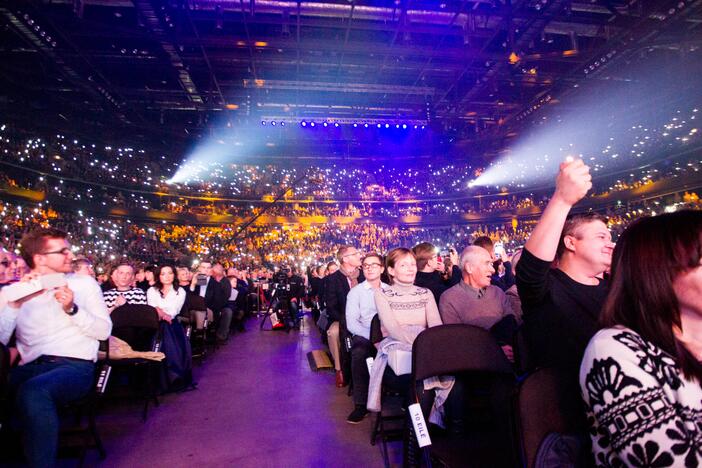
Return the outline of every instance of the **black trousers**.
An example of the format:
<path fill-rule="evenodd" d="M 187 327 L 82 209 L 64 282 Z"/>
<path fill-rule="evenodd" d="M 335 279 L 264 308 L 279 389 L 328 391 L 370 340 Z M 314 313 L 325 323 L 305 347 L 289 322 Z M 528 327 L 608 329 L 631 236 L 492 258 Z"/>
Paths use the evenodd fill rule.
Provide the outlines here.
<path fill-rule="evenodd" d="M 377 351 L 374 345 L 368 340 L 361 336 L 355 335 L 352 337 L 351 360 L 351 367 L 353 386 L 353 400 L 355 405 L 361 405 L 365 407 L 367 403 L 369 382 L 369 375 L 366 360 L 369 357 L 374 357 Z"/>

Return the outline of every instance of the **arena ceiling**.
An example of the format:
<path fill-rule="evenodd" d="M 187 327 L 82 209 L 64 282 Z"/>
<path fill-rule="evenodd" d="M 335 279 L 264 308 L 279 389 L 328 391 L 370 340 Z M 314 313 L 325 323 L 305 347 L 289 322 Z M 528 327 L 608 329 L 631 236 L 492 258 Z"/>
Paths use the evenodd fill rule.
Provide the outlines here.
<path fill-rule="evenodd" d="M 586 81 L 626 79 L 629 60 L 655 50 L 679 56 L 697 51 L 702 40 L 702 2 L 698 0 L 457 0 L 185 0 L 163 1 L 135 0 L 46 0 L 5 2 L 0 7 L 0 111 L 11 119 L 33 126 L 146 141 L 154 138 L 169 145 L 208 133 L 214 125 L 238 125 L 266 120 L 286 121 L 290 126 L 304 120 L 408 122 L 424 124 L 464 141 L 501 140 L 517 134 L 534 110 L 554 103 Z"/>

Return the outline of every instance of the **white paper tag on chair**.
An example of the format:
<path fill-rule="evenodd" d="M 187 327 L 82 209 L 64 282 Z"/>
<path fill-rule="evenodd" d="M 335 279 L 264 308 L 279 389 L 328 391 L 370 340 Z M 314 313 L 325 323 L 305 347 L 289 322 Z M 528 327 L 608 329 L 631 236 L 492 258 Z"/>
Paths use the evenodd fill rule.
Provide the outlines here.
<path fill-rule="evenodd" d="M 367 367 L 368 369 L 368 373 L 371 374 L 372 369 L 374 361 L 374 358 L 372 357 L 368 357 L 366 360 Z"/>
<path fill-rule="evenodd" d="M 419 448 L 431 445 L 431 440 L 429 434 L 428 427 L 425 420 L 419 403 L 415 403 L 408 407 L 409 412 L 414 428 Z"/>

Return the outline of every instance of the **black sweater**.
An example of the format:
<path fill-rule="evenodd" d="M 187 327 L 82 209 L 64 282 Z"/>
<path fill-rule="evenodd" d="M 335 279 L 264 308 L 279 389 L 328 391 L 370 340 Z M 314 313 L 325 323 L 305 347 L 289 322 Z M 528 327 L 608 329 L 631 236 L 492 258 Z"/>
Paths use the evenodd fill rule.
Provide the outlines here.
<path fill-rule="evenodd" d="M 446 282 L 438 271 L 430 272 L 417 272 L 414 285 L 425 288 L 431 291 L 438 306 L 439 302 L 439 299 L 442 293 L 450 287 L 461 281 L 461 271 L 459 267 L 454 265 L 452 268 L 452 275 Z"/>
<path fill-rule="evenodd" d="M 543 261 L 524 249 L 516 270 L 516 284 L 522 304 L 525 330 L 531 360 L 537 367 L 559 367 L 577 380 L 580 364 L 587 344 L 598 329 L 598 319 L 608 291 L 608 284 L 602 279 L 597 286 L 586 285 L 573 280 L 561 270 L 551 268 L 551 262 Z"/>

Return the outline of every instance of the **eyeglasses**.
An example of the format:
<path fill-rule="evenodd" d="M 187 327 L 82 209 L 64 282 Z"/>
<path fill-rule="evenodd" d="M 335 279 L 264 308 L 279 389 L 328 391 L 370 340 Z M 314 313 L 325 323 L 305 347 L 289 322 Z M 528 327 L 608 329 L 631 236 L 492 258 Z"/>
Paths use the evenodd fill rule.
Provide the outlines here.
<path fill-rule="evenodd" d="M 366 270 L 374 269 L 378 269 L 382 267 L 383 266 L 379 263 L 372 263 L 368 264 L 364 264 L 363 263 L 362 268 Z"/>
<path fill-rule="evenodd" d="M 362 255 L 362 252 L 358 251 L 357 251 L 356 252 L 343 255 L 344 259 L 346 257 L 360 255 L 358 256 Z"/>
<path fill-rule="evenodd" d="M 1 262 L 0 260 L 0 265 L 4 266 L 5 267 L 6 267 L 10 265 L 10 261 L 8 260 L 2 260 Z"/>
<path fill-rule="evenodd" d="M 59 250 L 41 253 L 43 255 L 60 254 L 66 256 L 70 254 L 71 252 L 71 250 L 69 248 L 65 247 Z"/>

